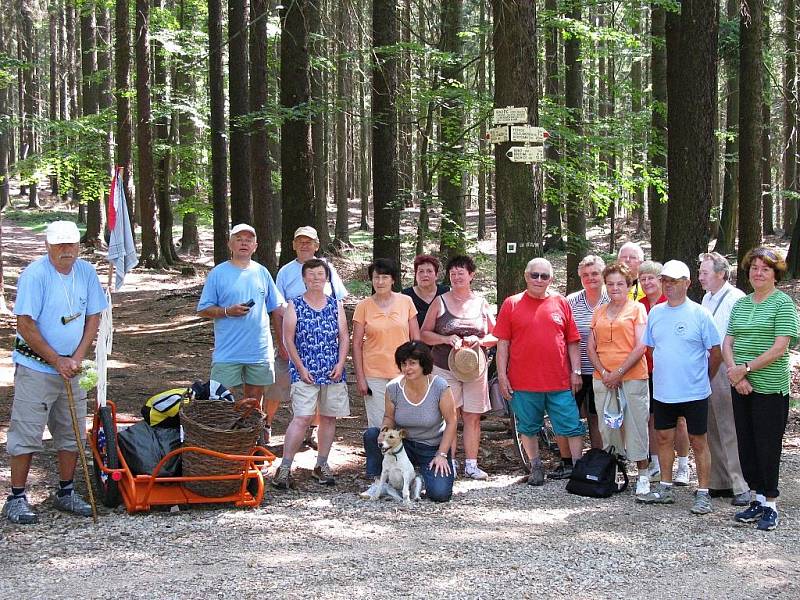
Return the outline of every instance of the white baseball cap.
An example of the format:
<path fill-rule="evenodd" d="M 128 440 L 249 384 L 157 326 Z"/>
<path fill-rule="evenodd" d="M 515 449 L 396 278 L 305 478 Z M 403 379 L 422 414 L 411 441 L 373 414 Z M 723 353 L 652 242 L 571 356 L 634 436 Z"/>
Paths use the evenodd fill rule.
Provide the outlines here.
<path fill-rule="evenodd" d="M 677 260 L 670 260 L 665 263 L 661 270 L 660 275 L 675 279 L 690 279 L 690 270 L 686 264 Z"/>
<path fill-rule="evenodd" d="M 232 236 L 242 232 L 247 232 L 251 233 L 256 238 L 256 232 L 254 228 L 247 224 L 241 223 L 234 226 L 229 234 Z"/>
<path fill-rule="evenodd" d="M 46 240 L 48 244 L 73 244 L 80 242 L 80 233 L 75 223 L 71 221 L 54 221 L 49 224 L 46 231 Z"/>
<path fill-rule="evenodd" d="M 319 244 L 319 240 L 317 231 L 314 227 L 308 226 L 303 226 L 296 229 L 294 233 L 293 239 L 302 236 L 308 237 Z"/>

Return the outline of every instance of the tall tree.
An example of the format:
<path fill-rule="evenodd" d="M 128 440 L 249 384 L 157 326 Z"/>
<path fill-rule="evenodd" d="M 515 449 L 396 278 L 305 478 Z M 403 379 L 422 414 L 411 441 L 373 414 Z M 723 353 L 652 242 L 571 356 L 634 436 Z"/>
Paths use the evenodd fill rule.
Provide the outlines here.
<path fill-rule="evenodd" d="M 223 24 L 221 0 L 208 0 L 209 83 L 211 154 L 211 200 L 213 212 L 214 248 L 214 263 L 219 264 L 228 259 L 228 243 L 230 227 L 228 207 L 227 188 L 228 169 L 227 164 L 227 134 L 225 126 L 225 100 L 223 66 Z"/>
<path fill-rule="evenodd" d="M 652 97 L 651 128 L 648 149 L 648 161 L 651 172 L 648 194 L 648 213 L 651 230 L 651 255 L 654 260 L 665 261 L 664 246 L 666 232 L 667 205 L 665 192 L 656 182 L 665 180 L 667 165 L 667 125 L 666 121 L 667 101 L 667 72 L 665 26 L 666 12 L 660 0 L 656 0 L 651 3 L 651 75 Z"/>
<path fill-rule="evenodd" d="M 144 267 L 157 268 L 161 266 L 159 239 L 156 222 L 152 130 L 151 126 L 150 67 L 149 31 L 150 23 L 150 0 L 136 0 L 135 47 L 136 78 L 137 134 L 138 182 L 137 195 L 140 207 L 142 244 L 140 262 Z"/>
<path fill-rule="evenodd" d="M 114 55 L 115 82 L 114 91 L 116 103 L 116 161 L 116 165 L 123 167 L 122 184 L 127 200 L 127 204 L 131 222 L 134 223 L 134 199 L 131 193 L 130 183 L 132 171 L 132 130 L 130 100 L 128 93 L 130 76 L 130 25 L 129 4 L 128 0 L 115 0 Z"/>
<path fill-rule="evenodd" d="M 797 47 L 795 14 L 796 16 L 796 0 L 784 0 L 783 5 L 785 49 L 785 56 L 783 72 L 783 189 L 782 193 L 783 203 L 783 220 L 784 236 L 790 239 L 794 221 L 796 202 L 791 195 L 797 192 L 797 131 L 796 127 L 797 111 L 797 68 L 796 53 Z"/>
<path fill-rule="evenodd" d="M 21 125 L 20 144 L 20 157 L 25 158 L 34 153 L 35 139 L 35 133 L 34 122 L 36 115 L 37 92 L 34 73 L 35 67 L 34 47 L 35 43 L 33 10 L 35 4 L 30 0 L 18 0 L 19 35 L 17 42 L 19 58 L 24 62 L 20 72 L 18 102 Z M 39 207 L 37 188 L 37 183 L 33 175 L 34 169 L 30 168 L 31 176 L 27 190 L 29 197 L 29 208 L 35 208 Z"/>
<path fill-rule="evenodd" d="M 479 0 L 479 37 L 478 78 L 477 94 L 481 100 L 487 95 L 487 34 L 486 30 L 487 16 L 487 5 L 486 0 Z M 484 240 L 486 236 L 487 183 L 487 167 L 483 160 L 478 163 L 478 227 L 477 236 L 478 240 Z M 481 118 L 478 140 L 478 154 L 483 159 L 487 153 L 487 146 L 486 139 L 487 131 L 486 120 Z"/>
<path fill-rule="evenodd" d="M 546 221 L 544 239 L 544 252 L 557 248 L 564 250 L 564 245 L 562 237 L 561 207 L 563 203 L 561 175 L 557 166 L 560 160 L 559 143 L 553 139 L 554 143 L 548 144 L 547 153 L 548 164 L 555 167 L 546 174 L 545 201 Z M 560 90 L 560 85 L 562 78 L 559 72 L 559 41 L 558 8 L 557 0 L 546 0 L 544 5 L 546 14 L 544 22 L 545 34 L 545 93 L 553 106 L 559 106 L 562 102 Z"/>
<path fill-rule="evenodd" d="M 55 6 L 51 6 L 48 12 L 48 27 L 50 51 L 49 66 L 49 116 L 51 123 L 55 123 L 58 119 L 59 98 L 58 94 L 59 90 L 59 73 L 58 30 L 58 14 L 60 11 L 56 2 Z M 58 180 L 55 174 L 50 175 L 51 194 L 55 196 L 59 194 L 58 185 Z M 55 145 L 56 141 L 52 141 L 51 144 Z"/>
<path fill-rule="evenodd" d="M 541 210 L 542 176 L 541 168 L 535 164 L 513 163 L 506 156 L 509 143 L 496 144 L 495 153 L 496 174 L 497 264 L 497 304 L 520 288 L 526 263 L 533 257 L 541 255 L 542 232 L 540 214 Z M 535 2 L 518 2 L 514 0 L 493 0 L 494 29 L 493 36 L 495 84 L 495 107 L 527 107 L 529 124 L 538 126 L 538 84 L 537 11 Z"/>
<path fill-rule="evenodd" d="M 747 252 L 761 242 L 761 138 L 762 50 L 762 36 L 763 0 L 742 0 L 740 28 L 740 114 L 739 119 L 740 141 L 740 164 L 745 165 L 739 172 L 739 186 L 740 190 L 738 235 L 739 241 L 737 254 L 739 266 Z M 737 286 L 745 290 L 749 284 L 747 274 L 743 272 L 740 265 Z"/>
<path fill-rule="evenodd" d="M 394 46 L 398 41 L 396 17 L 396 4 L 394 0 L 373 0 L 372 21 L 373 40 L 372 91 L 372 166 L 374 221 L 373 256 L 393 259 L 399 266 L 400 258 L 399 216 L 400 208 L 398 193 L 397 160 L 397 56 Z"/>
<path fill-rule="evenodd" d="M 348 141 L 350 129 L 350 122 L 347 110 L 347 100 L 351 95 L 351 80 L 348 72 L 345 54 L 350 46 L 351 12 L 352 8 L 350 0 L 339 0 L 337 8 L 337 26 L 336 81 L 337 95 L 341 104 L 337 107 L 336 120 L 336 138 L 337 158 L 341 167 L 342 163 L 346 161 Z M 335 176 L 334 199 L 336 207 L 335 246 L 339 248 L 350 246 L 349 229 L 349 196 L 345 168 L 337 168 Z"/>
<path fill-rule="evenodd" d="M 230 185 L 231 219 L 233 224 L 253 222 L 252 193 L 250 166 L 250 143 L 248 125 L 243 121 L 249 110 L 248 71 L 248 0 L 229 0 L 229 84 L 230 130 Z"/>
<path fill-rule="evenodd" d="M 10 99 L 10 86 L 0 87 L 0 211 L 6 207 L 10 201 L 9 168 L 10 138 L 9 127 L 12 117 L 12 107 Z M 8 14 L 0 10 L 0 56 L 9 51 L 6 32 L 10 28 L 7 22 Z"/>
<path fill-rule="evenodd" d="M 440 48 L 446 57 L 441 69 L 441 101 L 439 133 L 441 158 L 439 162 L 438 192 L 441 205 L 440 252 L 446 259 L 466 252 L 466 218 L 464 172 L 464 136 L 463 77 L 461 27 L 463 0 L 443 0 L 441 4 L 441 29 Z"/>
<path fill-rule="evenodd" d="M 328 226 L 327 207 L 328 185 L 326 167 L 326 137 L 325 133 L 327 120 L 326 93 L 326 73 L 322 66 L 322 60 L 327 57 L 326 40 L 323 36 L 321 8 L 322 0 L 308 0 L 308 24 L 313 58 L 311 72 L 312 126 L 312 143 L 314 167 L 314 201 L 313 218 L 309 223 L 317 229 L 321 248 L 326 252 L 330 245 L 330 235 Z M 338 166 L 338 170 L 346 171 L 346 164 L 343 160 Z"/>
<path fill-rule="evenodd" d="M 94 2 L 87 2 L 81 7 L 80 18 L 81 48 L 81 89 L 82 111 L 84 117 L 97 114 L 99 110 L 98 84 L 95 78 L 97 70 L 96 17 L 96 8 Z M 86 205 L 86 230 L 83 240 L 85 245 L 101 246 L 101 237 L 103 230 L 102 212 L 100 199 L 90 191 L 81 186 L 81 196 Z M 84 158 L 81 169 L 84 173 L 84 177 L 88 178 L 94 167 Z"/>
<path fill-rule="evenodd" d="M 682 261 L 688 265 L 696 265 L 697 256 L 708 249 L 708 224 L 712 198 L 712 168 L 715 152 L 714 113 L 716 109 L 718 16 L 717 3 L 704 0 L 684 0 L 680 6 L 680 14 L 668 12 L 666 24 L 667 33 L 668 137 L 668 175 L 670 203 L 665 244 L 665 255 Z M 695 283 L 691 293 L 696 297 L 701 290 Z"/>
<path fill-rule="evenodd" d="M 761 156 L 762 219 L 762 228 L 764 235 L 771 235 L 775 233 L 774 227 L 773 208 L 772 177 L 771 173 L 772 165 L 771 132 L 771 88 L 769 76 L 762 76 L 761 113 L 761 129 L 760 134 Z M 765 10 L 762 14 L 762 24 L 763 40 L 769 40 L 770 35 L 769 14 Z"/>
<path fill-rule="evenodd" d="M 288 0 L 281 10 L 282 31 L 281 35 L 280 100 L 285 113 L 281 128 L 282 236 L 280 264 L 285 264 L 294 259 L 295 255 L 292 245 L 294 230 L 313 221 L 314 206 L 313 154 L 311 132 L 311 123 L 308 107 L 311 97 L 309 43 L 309 3 L 314 0 Z"/>

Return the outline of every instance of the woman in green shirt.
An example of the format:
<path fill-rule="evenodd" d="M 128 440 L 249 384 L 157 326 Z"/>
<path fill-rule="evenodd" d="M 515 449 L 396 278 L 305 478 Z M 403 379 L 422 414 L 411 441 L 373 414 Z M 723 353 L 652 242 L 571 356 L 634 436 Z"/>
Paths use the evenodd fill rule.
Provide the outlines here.
<path fill-rule="evenodd" d="M 776 251 L 760 246 L 747 253 L 742 263 L 743 271 L 747 273 L 754 292 L 738 300 L 732 310 L 723 348 L 723 355 L 732 389 L 733 408 L 740 462 L 744 476 L 751 490 L 751 502 L 749 507 L 735 515 L 735 520 L 746 523 L 756 523 L 759 530 L 774 530 L 779 520 L 776 505 L 783 436 L 788 418 L 790 373 L 788 348 L 797 342 L 798 330 L 797 311 L 791 298 L 775 287 L 787 268 L 784 258 Z"/>

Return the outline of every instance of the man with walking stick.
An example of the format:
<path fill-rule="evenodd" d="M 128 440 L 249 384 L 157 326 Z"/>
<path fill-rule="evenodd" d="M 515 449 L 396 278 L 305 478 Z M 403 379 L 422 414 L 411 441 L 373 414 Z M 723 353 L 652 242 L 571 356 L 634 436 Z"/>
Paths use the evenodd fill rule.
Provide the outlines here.
<path fill-rule="evenodd" d="M 46 235 L 46 255 L 34 261 L 19 276 L 14 313 L 17 317 L 17 328 L 12 359 L 15 364 L 14 398 L 7 436 L 7 447 L 11 468 L 11 490 L 1 514 L 15 524 L 38 523 L 38 516 L 30 507 L 25 492 L 26 484 L 33 454 L 41 451 L 44 428 L 48 426 L 58 453 L 59 487 L 53 498 L 54 506 L 60 510 L 84 516 L 92 516 L 92 508 L 74 489 L 73 480 L 78 457 L 78 442 L 75 432 L 77 423 L 81 438 L 85 438 L 86 394 L 78 385 L 81 363 L 96 337 L 101 313 L 108 304 L 96 273 L 91 264 L 78 258 L 80 234 L 74 222 L 57 221 L 49 224 Z M 76 400 L 74 424 L 70 411 L 69 395 Z"/>

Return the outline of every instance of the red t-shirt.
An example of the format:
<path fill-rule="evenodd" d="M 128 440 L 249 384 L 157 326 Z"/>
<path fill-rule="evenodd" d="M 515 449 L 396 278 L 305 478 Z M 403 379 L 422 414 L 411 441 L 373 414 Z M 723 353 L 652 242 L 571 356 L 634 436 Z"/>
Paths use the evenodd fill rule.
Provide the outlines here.
<path fill-rule="evenodd" d="M 653 370 L 653 364 L 652 349 L 648 347 L 645 353 L 646 363 L 647 361 L 648 374 L 652 374 Z M 638 300 L 645 306 L 646 311 L 648 315 L 652 307 L 648 298 L 645 296 Z M 662 294 L 660 298 L 657 300 L 656 305 L 663 303 L 667 301 L 667 297 Z"/>
<path fill-rule="evenodd" d="M 565 298 L 555 292 L 542 299 L 535 298 L 525 292 L 506 298 L 502 305 L 493 333 L 496 337 L 510 342 L 508 372 L 509 381 L 513 390 L 539 392 L 569 390 L 571 369 L 567 348 L 568 343 L 580 341 L 580 334 L 574 321 L 571 308 Z"/>

